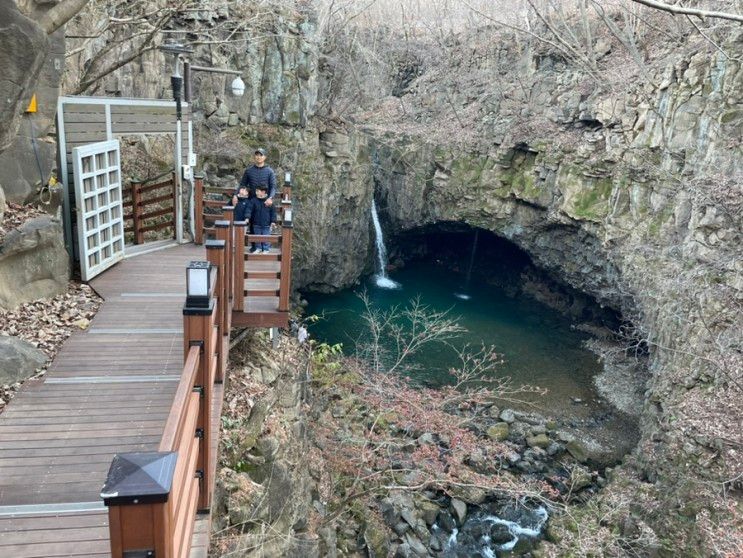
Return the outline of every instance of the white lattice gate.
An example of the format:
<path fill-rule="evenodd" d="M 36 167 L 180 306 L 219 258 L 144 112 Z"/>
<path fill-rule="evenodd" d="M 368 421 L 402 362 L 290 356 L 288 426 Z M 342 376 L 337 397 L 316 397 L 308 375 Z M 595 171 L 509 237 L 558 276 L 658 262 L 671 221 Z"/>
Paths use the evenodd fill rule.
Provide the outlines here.
<path fill-rule="evenodd" d="M 77 220 L 78 244 L 82 281 L 88 281 L 124 257 L 124 233 L 121 182 L 119 140 L 111 140 L 75 147 L 72 152 Z"/>

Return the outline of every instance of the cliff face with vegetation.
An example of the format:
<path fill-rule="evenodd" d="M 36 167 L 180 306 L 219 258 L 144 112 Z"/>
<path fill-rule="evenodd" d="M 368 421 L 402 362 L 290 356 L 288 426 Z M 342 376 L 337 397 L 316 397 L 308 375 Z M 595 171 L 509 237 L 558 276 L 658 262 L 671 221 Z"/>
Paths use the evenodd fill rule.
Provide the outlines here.
<path fill-rule="evenodd" d="M 621 311 L 633 323 L 635 340 L 650 357 L 652 375 L 645 394 L 642 441 L 632 457 L 634 480 L 654 483 L 650 500 L 663 503 L 653 525 L 665 544 L 676 549 L 679 536 L 692 548 L 708 537 L 728 504 L 711 485 L 734 487 L 741 468 L 739 422 L 741 386 L 740 332 L 741 326 L 741 169 L 743 118 L 740 93 L 743 79 L 740 63 L 719 52 L 670 51 L 645 68 L 649 78 L 643 82 L 591 86 L 585 75 L 526 48 L 520 52 L 481 44 L 489 55 L 461 57 L 447 74 L 432 72 L 415 80 L 388 117 L 369 123 L 376 161 L 375 179 L 391 229 L 400 231 L 435 222 L 456 221 L 487 229 L 512 240 L 553 276 Z M 440 75 L 479 75 L 491 60 L 505 60 L 513 68 L 492 76 L 497 93 L 487 110 L 473 105 L 489 94 L 485 79 L 465 89 L 447 88 Z M 739 34 L 725 45 L 729 52 L 742 53 Z M 469 129 L 461 141 L 445 141 L 445 136 L 456 137 L 463 120 Z M 693 527 L 686 521 L 691 516 L 698 521 Z"/>

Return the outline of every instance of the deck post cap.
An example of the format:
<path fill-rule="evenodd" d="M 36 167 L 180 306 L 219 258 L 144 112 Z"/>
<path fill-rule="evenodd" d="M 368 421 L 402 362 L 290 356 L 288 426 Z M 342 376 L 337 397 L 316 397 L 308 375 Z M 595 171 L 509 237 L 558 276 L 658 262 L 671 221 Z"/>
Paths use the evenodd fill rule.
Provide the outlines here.
<path fill-rule="evenodd" d="M 233 224 L 235 226 L 247 226 L 248 221 L 242 220 L 244 221 L 234 221 Z"/>
<path fill-rule="evenodd" d="M 226 244 L 225 240 L 207 239 L 204 245 L 207 250 L 212 249 L 224 249 Z"/>
<path fill-rule="evenodd" d="M 230 224 L 230 220 L 216 220 L 213 225 L 217 228 L 228 228 Z"/>
<path fill-rule="evenodd" d="M 214 309 L 215 304 L 215 300 L 213 298 L 209 299 L 206 305 L 196 305 L 187 297 L 186 301 L 183 308 L 182 313 L 185 316 L 208 316 L 212 314 Z"/>
<path fill-rule="evenodd" d="M 104 485 L 100 494 L 106 506 L 132 504 L 159 503 L 167 502 L 172 485 L 177 459 L 177 452 L 136 452 L 116 454 L 113 459 Z"/>

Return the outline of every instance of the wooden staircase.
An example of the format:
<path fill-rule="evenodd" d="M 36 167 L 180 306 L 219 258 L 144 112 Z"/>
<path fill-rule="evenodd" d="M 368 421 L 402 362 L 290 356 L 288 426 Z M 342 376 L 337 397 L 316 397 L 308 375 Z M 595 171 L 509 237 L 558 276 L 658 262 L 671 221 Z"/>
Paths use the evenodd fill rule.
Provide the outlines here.
<path fill-rule="evenodd" d="M 281 196 L 273 199 L 277 210 L 279 233 L 267 235 L 254 235 L 247 232 L 248 228 L 245 222 L 235 222 L 233 218 L 234 207 L 223 205 L 222 199 L 232 194 L 232 190 L 204 186 L 203 177 L 197 176 L 195 180 L 196 214 L 201 219 L 196 222 L 196 244 L 201 243 L 211 237 L 219 239 L 228 236 L 234 252 L 233 287 L 233 309 L 231 319 L 233 327 L 288 327 L 293 226 L 291 211 L 291 183 L 285 183 Z M 249 253 L 250 244 L 257 242 L 271 243 L 270 253 Z M 229 231 L 222 231 L 226 223 Z"/>

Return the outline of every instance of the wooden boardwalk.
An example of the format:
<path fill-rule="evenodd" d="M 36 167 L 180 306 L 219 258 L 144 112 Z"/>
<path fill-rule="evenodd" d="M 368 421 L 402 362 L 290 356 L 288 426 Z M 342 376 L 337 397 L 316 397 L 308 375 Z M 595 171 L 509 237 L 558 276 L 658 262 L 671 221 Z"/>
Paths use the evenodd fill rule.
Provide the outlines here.
<path fill-rule="evenodd" d="M 99 495 L 115 453 L 157 450 L 184 364 L 182 310 L 186 293 L 185 268 L 190 260 L 206 260 L 204 247 L 184 245 L 124 260 L 90 283 L 105 301 L 88 329 L 74 333 L 66 342 L 49 369 L 44 380 L 26 384 L 0 416 L 0 557 L 17 558 L 71 556 L 97 557 L 110 556 L 108 515 Z M 208 517 L 196 521 L 191 557 L 205 557 L 208 544 Z M 219 421 L 222 385 L 216 385 L 212 421 Z"/>

